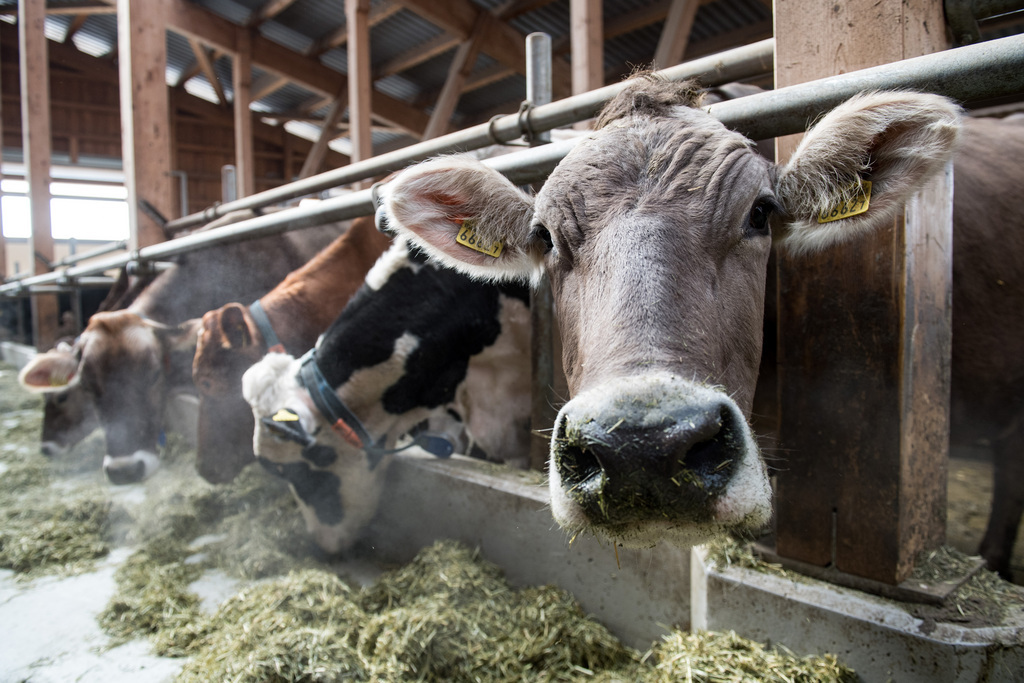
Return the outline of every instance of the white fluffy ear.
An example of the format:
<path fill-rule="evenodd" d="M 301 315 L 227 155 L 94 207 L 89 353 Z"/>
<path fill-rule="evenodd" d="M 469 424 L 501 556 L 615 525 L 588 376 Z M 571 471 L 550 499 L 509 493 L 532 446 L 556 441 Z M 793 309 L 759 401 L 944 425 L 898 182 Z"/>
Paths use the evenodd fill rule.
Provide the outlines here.
<path fill-rule="evenodd" d="M 80 361 L 73 352 L 71 347 L 65 344 L 47 352 L 36 355 L 20 372 L 18 378 L 20 384 L 27 390 L 34 393 L 59 393 L 67 390 L 79 381 L 79 369 Z"/>
<path fill-rule="evenodd" d="M 405 169 L 383 187 L 388 225 L 422 248 L 434 258 L 475 278 L 489 280 L 522 279 L 532 277 L 538 270 L 544 251 L 539 240 L 532 239 L 529 231 L 534 201 L 499 173 L 469 156 L 450 156 L 433 159 Z M 472 245 L 468 246 L 456 240 L 461 236 Z"/>
<path fill-rule="evenodd" d="M 809 252 L 857 237 L 891 221 L 909 198 L 949 161 L 959 140 L 961 109 L 950 100 L 936 95 L 907 92 L 876 92 L 856 96 L 833 110 L 808 132 L 789 161 L 779 169 L 776 191 L 787 216 L 776 235 L 785 248 L 797 252 Z M 819 215 L 831 214 L 846 201 L 848 208 L 856 203 L 864 181 L 871 181 L 867 212 L 828 222 L 819 222 Z"/>

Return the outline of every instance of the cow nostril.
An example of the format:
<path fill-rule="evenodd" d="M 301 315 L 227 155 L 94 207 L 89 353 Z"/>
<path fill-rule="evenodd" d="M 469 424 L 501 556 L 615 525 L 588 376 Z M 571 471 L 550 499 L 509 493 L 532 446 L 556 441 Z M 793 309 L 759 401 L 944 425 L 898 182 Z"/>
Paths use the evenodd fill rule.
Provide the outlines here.
<path fill-rule="evenodd" d="M 559 469 L 562 479 L 570 490 L 591 489 L 599 484 L 599 479 L 603 477 L 604 471 L 599 458 L 592 448 L 579 444 L 567 443 L 561 452 L 559 460 Z"/>
<path fill-rule="evenodd" d="M 693 473 L 691 478 L 701 482 L 702 487 L 718 488 L 724 485 L 731 479 L 737 459 L 737 433 L 735 419 L 731 411 L 723 407 L 714 423 L 718 427 L 709 435 L 706 429 L 695 433 L 700 440 L 689 440 L 684 437 L 679 444 L 676 460 L 681 470 Z"/>

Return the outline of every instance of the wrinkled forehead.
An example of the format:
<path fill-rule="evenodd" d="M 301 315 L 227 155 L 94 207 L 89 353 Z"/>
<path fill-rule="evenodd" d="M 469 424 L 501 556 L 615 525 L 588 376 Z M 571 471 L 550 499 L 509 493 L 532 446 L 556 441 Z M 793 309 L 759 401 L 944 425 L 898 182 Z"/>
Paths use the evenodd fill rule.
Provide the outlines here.
<path fill-rule="evenodd" d="M 671 117 L 647 117 L 633 116 L 618 120 L 591 134 L 589 138 L 575 147 L 556 168 L 538 196 L 538 205 L 572 190 L 585 190 L 589 198 L 598 198 L 605 192 L 620 190 L 663 192 L 672 184 L 690 183 L 687 188 L 714 189 L 724 176 L 742 169 L 745 174 L 756 176 L 750 180 L 770 187 L 772 165 L 758 155 L 754 143 L 742 135 L 729 129 L 704 111 L 681 106 L 674 109 Z M 763 177 L 764 183 L 758 182 L 757 176 Z"/>

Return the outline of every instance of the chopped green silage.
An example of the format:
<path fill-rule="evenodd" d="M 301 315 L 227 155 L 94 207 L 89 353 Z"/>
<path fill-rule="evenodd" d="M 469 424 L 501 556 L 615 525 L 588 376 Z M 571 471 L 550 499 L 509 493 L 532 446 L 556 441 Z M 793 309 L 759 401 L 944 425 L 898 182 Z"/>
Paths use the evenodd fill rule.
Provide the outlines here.
<path fill-rule="evenodd" d="M 336 575 L 326 570 L 306 569 L 248 587 L 223 603 L 214 615 L 204 622 L 203 634 L 189 648 L 190 657 L 179 677 L 179 681 L 201 683 L 208 681 L 259 681 L 263 682 L 308 681 L 371 680 L 355 648 L 356 631 L 367 617 L 354 600 L 354 591 Z"/>
<path fill-rule="evenodd" d="M 42 398 L 26 393 L 17 383 L 15 369 L 0 364 L 0 410 L 4 410 L 0 419 L 0 568 L 12 570 L 27 578 L 48 574 L 74 574 L 91 569 L 97 560 L 109 553 L 108 520 L 111 505 L 105 488 L 98 477 L 77 478 L 73 481 L 57 480 L 58 475 L 78 471 L 77 453 L 73 452 L 49 460 L 40 453 Z"/>
<path fill-rule="evenodd" d="M 0 565 L 34 573 L 83 569 L 118 543 L 135 546 L 135 553 L 116 572 L 118 591 L 99 619 L 116 643 L 143 635 L 160 655 L 187 658 L 179 681 L 603 681 L 656 681 L 849 680 L 827 668 L 835 662 L 827 657 L 803 660 L 784 653 L 771 653 L 758 677 L 749 672 L 766 650 L 730 634 L 671 634 L 643 654 L 624 646 L 601 625 L 587 617 L 571 595 L 551 586 L 513 589 L 497 567 L 483 560 L 478 552 L 449 541 L 422 550 L 410 564 L 386 573 L 366 588 L 352 588 L 322 561 L 308 538 L 288 488 L 258 468 L 249 468 L 229 486 L 212 486 L 202 481 L 193 470 L 194 455 L 183 441 L 172 437 L 161 453 L 162 468 L 144 484 L 145 502 L 114 495 L 100 472 L 101 451 L 48 460 L 38 453 L 41 401 L 16 397 L 17 412 L 0 419 Z M 212 614 L 203 612 L 190 584 L 211 567 L 247 582 Z M 13 375 L 0 366 L 0 404 Z M 776 669 L 790 678 L 771 678 Z"/>
<path fill-rule="evenodd" d="M 741 637 L 732 632 L 720 633 L 708 632 L 684 633 L 676 631 L 666 637 L 654 649 L 658 661 L 655 667 L 661 681 L 692 681 L 696 683 L 709 683 L 721 681 L 751 683 L 852 683 L 858 680 L 853 671 L 839 663 L 833 655 L 798 657 L 784 649 L 770 649 L 761 644 Z"/>

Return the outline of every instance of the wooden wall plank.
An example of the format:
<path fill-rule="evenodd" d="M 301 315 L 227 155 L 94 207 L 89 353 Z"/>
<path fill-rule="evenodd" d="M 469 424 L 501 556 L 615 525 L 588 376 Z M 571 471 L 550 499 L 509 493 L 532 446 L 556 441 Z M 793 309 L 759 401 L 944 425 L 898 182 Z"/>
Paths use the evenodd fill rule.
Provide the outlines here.
<path fill-rule="evenodd" d="M 18 18 L 20 57 L 21 108 L 23 145 L 30 212 L 30 253 L 34 254 L 30 268 L 32 273 L 45 273 L 51 270 L 50 264 L 54 259 L 54 243 L 52 235 L 50 206 L 51 126 L 49 92 L 49 66 L 45 28 L 46 0 L 23 0 L 19 3 Z M 34 345 L 41 350 L 50 348 L 56 342 L 58 323 L 58 304 L 56 295 L 44 294 L 32 297 L 32 333 Z"/>
<path fill-rule="evenodd" d="M 784 460 L 777 477 L 777 551 L 781 556 L 823 566 L 831 563 L 842 572 L 894 584 L 907 577 L 917 551 L 936 546 L 944 540 L 945 467 L 949 374 L 948 270 L 938 264 L 949 252 L 945 227 L 921 237 L 930 218 L 921 210 L 855 243 L 814 256 L 797 258 L 778 254 L 780 445 Z M 784 86 L 898 60 L 945 48 L 941 0 L 854 0 L 839 4 L 800 0 L 776 0 L 776 87 Z M 799 139 L 796 135 L 777 141 L 777 158 L 788 159 Z M 933 194 L 930 203 L 943 205 Z"/>
<path fill-rule="evenodd" d="M 176 216 L 172 178 L 170 174 L 171 142 L 168 90 L 165 79 L 166 55 L 165 19 L 159 5 L 143 0 L 118 0 L 118 34 L 121 112 L 123 143 L 123 161 L 129 206 L 130 246 L 136 248 L 162 242 L 165 238 L 162 227 L 139 208 L 139 201 L 146 201 L 167 219 Z"/>

